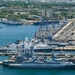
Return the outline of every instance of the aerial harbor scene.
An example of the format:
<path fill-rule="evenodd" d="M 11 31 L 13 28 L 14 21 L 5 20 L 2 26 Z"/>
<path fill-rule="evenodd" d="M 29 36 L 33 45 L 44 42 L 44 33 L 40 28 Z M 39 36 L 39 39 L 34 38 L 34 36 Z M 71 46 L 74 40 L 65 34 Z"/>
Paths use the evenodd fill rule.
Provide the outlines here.
<path fill-rule="evenodd" d="M 75 0 L 0 0 L 0 75 L 75 75 Z"/>

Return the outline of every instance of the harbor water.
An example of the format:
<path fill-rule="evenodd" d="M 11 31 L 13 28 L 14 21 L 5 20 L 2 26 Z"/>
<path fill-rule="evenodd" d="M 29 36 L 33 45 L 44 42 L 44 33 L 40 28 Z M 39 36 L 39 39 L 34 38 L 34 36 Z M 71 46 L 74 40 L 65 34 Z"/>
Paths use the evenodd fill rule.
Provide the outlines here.
<path fill-rule="evenodd" d="M 31 26 L 33 25 L 27 26 L 9 26 L 1 24 L 0 23 L 0 27 L 2 27 L 2 29 L 0 29 L 0 46 L 2 46 L 13 43 L 14 42 L 17 40 L 23 40 L 26 38 L 24 37 L 29 37 L 29 39 L 34 37 L 34 34 L 36 30 L 37 30 L 39 26 Z M 5 67 L 4 68 L 1 64 L 0 66 L 0 75 L 75 75 L 75 69 L 12 69 Z M 9 58 L 5 56 L 0 56 L 0 61 L 4 61 L 2 60 Z"/>
<path fill-rule="evenodd" d="M 36 30 L 38 29 L 38 26 L 9 26 L 1 24 L 0 23 L 0 27 L 2 27 L 2 29 L 0 29 L 0 46 L 1 46 L 13 43 L 14 42 L 17 40 L 24 40 L 26 36 L 27 37 L 30 38 L 28 39 L 33 38 L 34 35 Z"/>

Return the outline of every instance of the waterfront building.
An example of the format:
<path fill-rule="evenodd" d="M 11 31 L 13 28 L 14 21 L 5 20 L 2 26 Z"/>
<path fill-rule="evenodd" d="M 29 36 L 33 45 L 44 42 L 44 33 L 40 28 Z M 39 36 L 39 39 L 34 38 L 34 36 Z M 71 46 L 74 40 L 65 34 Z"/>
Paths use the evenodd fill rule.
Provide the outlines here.
<path fill-rule="evenodd" d="M 53 11 L 49 9 L 47 10 L 46 11 L 46 17 L 50 19 L 52 17 Z"/>
<path fill-rule="evenodd" d="M 14 12 L 15 15 L 22 14 L 29 14 L 29 12 L 24 11 L 26 12 L 22 11 L 18 11 Z"/>
<path fill-rule="evenodd" d="M 41 13 L 41 14 L 44 18 L 46 15 L 46 10 L 42 10 Z"/>
<path fill-rule="evenodd" d="M 52 17 L 53 11 L 50 9 L 45 9 L 47 10 L 42 10 L 41 13 L 42 17 L 46 17 L 50 19 Z"/>

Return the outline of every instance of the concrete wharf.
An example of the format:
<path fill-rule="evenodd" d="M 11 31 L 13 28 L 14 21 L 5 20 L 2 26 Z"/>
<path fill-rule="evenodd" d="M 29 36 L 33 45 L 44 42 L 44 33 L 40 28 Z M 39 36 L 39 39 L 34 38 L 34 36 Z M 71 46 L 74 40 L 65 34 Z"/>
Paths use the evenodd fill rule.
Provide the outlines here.
<path fill-rule="evenodd" d="M 75 40 L 74 36 L 75 38 L 75 19 L 72 20 L 69 20 L 69 22 L 57 31 L 53 36 L 54 39 L 60 41 L 65 41 L 65 42 L 69 40 Z"/>

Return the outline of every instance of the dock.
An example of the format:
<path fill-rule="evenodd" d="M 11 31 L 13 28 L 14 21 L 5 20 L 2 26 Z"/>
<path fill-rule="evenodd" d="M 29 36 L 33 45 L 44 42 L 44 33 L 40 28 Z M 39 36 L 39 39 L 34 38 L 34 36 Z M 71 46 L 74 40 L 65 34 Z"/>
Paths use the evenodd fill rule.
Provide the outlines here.
<path fill-rule="evenodd" d="M 13 55 L 17 55 L 19 53 L 0 53 L 0 56 L 8 56 Z"/>
<path fill-rule="evenodd" d="M 53 39 L 55 39 L 55 40 L 59 40 L 59 43 L 62 43 L 60 42 L 61 39 L 61 41 L 64 40 L 66 42 L 67 40 L 72 39 L 71 37 L 73 37 L 73 36 L 71 36 L 72 32 L 75 30 L 75 22 L 73 21 L 68 22 L 66 25 L 61 28 L 53 35 Z M 22 49 L 24 49 L 24 48 L 22 48 L 22 45 L 24 45 L 24 42 L 22 41 L 19 44 L 21 45 L 18 46 L 16 44 L 12 44 L 11 47 L 0 47 L 0 56 L 6 56 L 6 55 L 9 56 L 9 55 L 17 55 L 19 51 L 24 51 Z M 46 44 L 50 44 L 51 46 L 58 43 L 57 42 L 54 43 L 54 41 L 52 42 L 47 39 L 44 38 L 49 38 L 47 36 L 50 36 L 49 34 L 50 34 L 50 29 L 49 29 L 46 27 L 46 29 L 42 29 L 38 31 L 38 35 L 40 38 L 42 38 L 40 39 L 41 42 L 41 39 L 43 39 L 42 41 L 44 41 Z M 52 49 L 56 51 L 64 50 L 63 51 L 75 51 L 75 46 L 74 45 L 69 45 L 64 47 L 56 47 Z M 15 53 L 15 51 L 18 51 L 18 52 Z M 34 40 L 34 41 L 37 41 L 37 40 Z M 43 33 L 45 33 L 44 35 Z M 13 52 L 11 52 L 13 50 Z M 50 39 L 51 39 L 51 36 Z M 36 42 L 33 42 L 36 43 Z M 42 34 L 40 35 L 40 34 Z M 48 29 L 48 30 L 47 29 Z M 37 37 L 37 36 L 36 36 Z M 37 38 L 38 39 L 38 38 Z M 27 40 L 28 41 L 28 40 Z"/>
<path fill-rule="evenodd" d="M 7 52 L 11 51 L 11 48 L 4 47 L 0 47 L 0 52 L 6 52 L 9 51 Z"/>
<path fill-rule="evenodd" d="M 72 35 L 73 31 L 74 33 L 75 27 L 75 22 L 73 21 L 68 22 L 63 28 L 62 28 L 56 32 L 53 36 L 53 38 L 60 41 L 61 40 L 68 41 L 66 40 L 72 39 L 73 36 Z"/>
<path fill-rule="evenodd" d="M 66 25 L 55 34 L 54 37 L 55 38 L 64 31 L 67 27 L 71 25 L 72 22 L 70 22 Z"/>
<path fill-rule="evenodd" d="M 57 47 L 53 49 L 56 51 L 62 51 L 60 50 L 67 51 L 75 51 L 75 46 L 67 46 L 65 47 Z"/>

